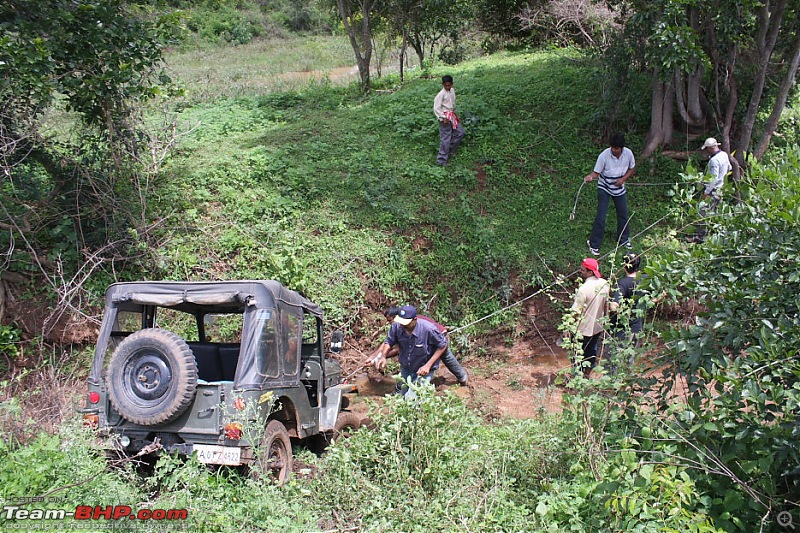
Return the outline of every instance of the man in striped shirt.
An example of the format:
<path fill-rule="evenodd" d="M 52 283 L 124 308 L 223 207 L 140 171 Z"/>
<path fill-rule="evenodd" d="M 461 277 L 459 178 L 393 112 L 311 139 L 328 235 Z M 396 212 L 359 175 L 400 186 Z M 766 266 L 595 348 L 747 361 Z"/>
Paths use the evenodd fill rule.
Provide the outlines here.
<path fill-rule="evenodd" d="M 587 242 L 591 254 L 595 256 L 600 255 L 600 249 L 604 236 L 609 203 L 613 200 L 617 217 L 617 244 L 628 248 L 632 248 L 629 238 L 630 231 L 626 189 L 624 183 L 635 173 L 635 160 L 632 151 L 625 147 L 625 140 L 623 134 L 614 134 L 611 138 L 610 147 L 604 150 L 599 156 L 592 172 L 583 178 L 587 183 L 598 177 L 598 203 L 596 216 L 593 225 L 590 238 Z"/>

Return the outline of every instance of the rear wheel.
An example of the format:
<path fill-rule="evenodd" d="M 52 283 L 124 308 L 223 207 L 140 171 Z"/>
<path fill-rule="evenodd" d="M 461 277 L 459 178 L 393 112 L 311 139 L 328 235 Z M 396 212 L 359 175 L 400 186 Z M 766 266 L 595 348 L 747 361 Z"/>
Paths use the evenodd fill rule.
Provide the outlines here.
<path fill-rule="evenodd" d="M 270 420 L 265 430 L 254 462 L 251 466 L 251 474 L 253 478 L 273 480 L 278 484 L 282 484 L 287 481 L 292 470 L 293 462 L 291 443 L 289 435 L 284 425 L 279 420 Z"/>
<path fill-rule="evenodd" d="M 107 383 L 109 398 L 112 404 L 122 417 L 131 422 L 145 426 L 162 424 L 173 420 L 182 414 L 193 401 L 197 384 L 197 368 L 193 353 L 183 339 L 170 331 L 154 328 L 139 330 L 128 336 L 119 345 L 109 361 Z"/>

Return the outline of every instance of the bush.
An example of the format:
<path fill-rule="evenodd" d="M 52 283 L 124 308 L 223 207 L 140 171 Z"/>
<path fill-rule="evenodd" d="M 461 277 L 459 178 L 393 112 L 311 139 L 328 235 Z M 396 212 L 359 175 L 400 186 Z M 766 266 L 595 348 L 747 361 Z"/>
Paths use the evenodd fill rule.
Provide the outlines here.
<path fill-rule="evenodd" d="M 800 187 L 795 176 L 800 163 L 800 148 L 785 150 L 783 157 L 765 165 L 750 160 L 749 177 L 740 184 L 744 203 L 726 202 L 711 216 L 709 236 L 702 245 L 687 249 L 678 247 L 651 263 L 652 284 L 655 289 L 669 289 L 678 301 L 693 299 L 706 308 L 690 326 L 666 332 L 664 338 L 670 348 L 656 361 L 661 379 L 658 385 L 647 385 L 659 392 L 658 416 L 668 431 L 668 449 L 685 463 L 699 465 L 692 477 L 699 491 L 723 495 L 709 501 L 709 511 L 718 525 L 728 530 L 756 530 L 764 520 L 775 520 L 775 513 L 791 508 L 800 495 L 800 448 L 796 437 L 800 412 L 800 359 L 797 348 L 800 343 L 800 304 L 795 295 L 800 293 L 800 277 L 795 266 L 800 258 Z M 693 222 L 697 211 L 688 204 L 676 205 L 677 217 Z M 684 382 L 685 403 L 674 404 L 677 382 Z M 687 179 L 702 177 L 689 173 Z"/>
<path fill-rule="evenodd" d="M 417 388 L 416 400 L 406 401 L 399 396 L 387 397 L 382 408 L 371 413 L 376 427 L 372 430 L 362 429 L 346 441 L 336 443 L 324 458 L 312 492 L 320 496 L 320 512 L 330 515 L 326 525 L 334 528 L 359 527 L 366 530 L 421 531 L 466 529 L 504 531 L 525 529 L 531 510 L 521 492 L 528 493 L 541 477 L 559 474 L 560 461 L 552 462 L 551 457 L 562 457 L 555 451 L 561 443 L 559 438 L 546 437 L 537 421 L 509 422 L 507 428 L 488 427 L 453 395 L 435 396 L 431 387 Z"/>
<path fill-rule="evenodd" d="M 78 425 L 78 421 L 74 419 L 64 425 L 54 434 L 41 433 L 25 446 L 17 446 L 4 439 L 0 440 L 0 482 L 3 487 L 3 498 L 7 501 L 27 501 L 34 507 L 74 511 L 76 505 L 102 505 L 139 502 L 147 499 L 130 469 L 107 470 L 104 455 L 97 448 L 91 432 Z M 33 498 L 43 498 L 40 502 Z"/>

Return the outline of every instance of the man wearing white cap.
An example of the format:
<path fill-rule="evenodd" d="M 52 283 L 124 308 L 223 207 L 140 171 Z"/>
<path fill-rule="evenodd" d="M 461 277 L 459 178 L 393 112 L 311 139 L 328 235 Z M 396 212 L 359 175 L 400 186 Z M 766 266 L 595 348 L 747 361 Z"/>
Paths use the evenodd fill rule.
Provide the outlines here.
<path fill-rule="evenodd" d="M 698 210 L 702 220 L 696 224 L 696 234 L 688 238 L 688 242 L 702 243 L 707 233 L 707 223 L 703 220 L 721 203 L 722 197 L 721 190 L 724 184 L 725 177 L 731 172 L 732 168 L 728 154 L 720 148 L 720 144 L 714 137 L 709 137 L 704 142 L 700 149 L 710 156 L 706 172 L 708 180 L 703 182 L 704 189 L 703 194 L 703 202 Z"/>
<path fill-rule="evenodd" d="M 400 349 L 398 357 L 400 365 L 401 379 L 405 382 L 431 381 L 441 358 L 448 348 L 448 340 L 432 321 L 419 320 L 416 308 L 410 305 L 405 305 L 400 308 L 391 325 L 387 338 L 378 350 L 373 362 L 378 369 L 393 346 L 398 345 Z M 408 386 L 404 385 L 400 391 L 407 400 L 414 397 L 413 391 L 409 390 Z"/>

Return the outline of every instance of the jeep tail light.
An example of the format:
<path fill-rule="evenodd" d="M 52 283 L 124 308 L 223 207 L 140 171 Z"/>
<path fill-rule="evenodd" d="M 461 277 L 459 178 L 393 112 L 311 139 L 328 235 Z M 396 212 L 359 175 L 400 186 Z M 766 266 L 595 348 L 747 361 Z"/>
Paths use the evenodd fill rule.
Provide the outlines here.
<path fill-rule="evenodd" d="M 225 437 L 230 440 L 240 440 L 242 436 L 242 424 L 238 422 L 232 422 L 225 425 Z"/>
<path fill-rule="evenodd" d="M 97 404 L 100 400 L 100 394 L 97 392 L 90 392 L 89 395 L 89 402 L 92 404 Z"/>
<path fill-rule="evenodd" d="M 96 429 L 99 425 L 99 418 L 98 414 L 84 414 L 83 419 L 83 424 L 85 428 Z"/>

